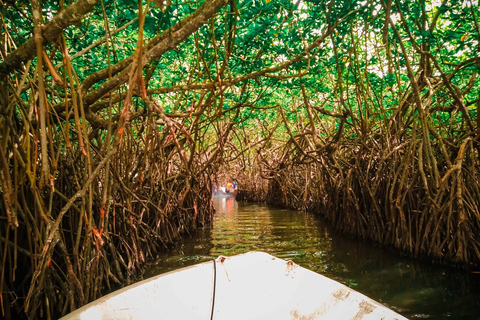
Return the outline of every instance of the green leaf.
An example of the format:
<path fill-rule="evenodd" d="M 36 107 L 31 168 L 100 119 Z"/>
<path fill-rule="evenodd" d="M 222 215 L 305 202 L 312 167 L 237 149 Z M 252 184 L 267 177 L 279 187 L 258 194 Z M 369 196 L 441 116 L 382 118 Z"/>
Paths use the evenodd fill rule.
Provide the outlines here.
<path fill-rule="evenodd" d="M 155 34 L 157 30 L 157 21 L 154 17 L 150 16 L 146 16 L 145 19 L 144 29 L 147 33 L 151 34 Z"/>

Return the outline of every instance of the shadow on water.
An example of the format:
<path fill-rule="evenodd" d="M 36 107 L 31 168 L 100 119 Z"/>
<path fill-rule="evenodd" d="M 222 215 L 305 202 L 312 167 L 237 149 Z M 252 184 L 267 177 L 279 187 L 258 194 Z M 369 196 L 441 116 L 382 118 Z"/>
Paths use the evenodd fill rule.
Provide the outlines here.
<path fill-rule="evenodd" d="M 369 296 L 411 319 L 480 319 L 480 275 L 403 258 L 379 248 L 368 245 L 360 241 L 348 239 L 330 230 L 323 221 L 312 215 L 290 210 L 280 209 L 259 204 L 245 203 L 222 197 L 213 197 L 216 212 L 213 226 L 201 229 L 194 237 L 181 241 L 173 251 L 161 255 L 146 271 L 144 276 L 147 277 L 216 258 L 220 255 L 233 255 L 253 251 L 263 251 L 284 259 L 290 259 L 302 266 L 336 280 Z"/>

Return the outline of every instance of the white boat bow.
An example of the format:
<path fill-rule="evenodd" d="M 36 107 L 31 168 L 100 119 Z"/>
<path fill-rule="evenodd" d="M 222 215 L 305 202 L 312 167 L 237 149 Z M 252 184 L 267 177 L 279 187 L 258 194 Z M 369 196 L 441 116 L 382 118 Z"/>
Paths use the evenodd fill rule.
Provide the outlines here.
<path fill-rule="evenodd" d="M 214 260 L 156 276 L 116 291 L 86 305 L 65 316 L 63 320 L 82 319 L 124 319 L 207 320 L 211 319 L 222 320 L 272 319 L 276 320 L 351 319 L 381 319 L 402 320 L 406 318 L 366 296 L 340 283 L 297 265 L 291 261 L 286 261 L 262 252 L 252 252 L 229 257 L 221 256 Z"/>

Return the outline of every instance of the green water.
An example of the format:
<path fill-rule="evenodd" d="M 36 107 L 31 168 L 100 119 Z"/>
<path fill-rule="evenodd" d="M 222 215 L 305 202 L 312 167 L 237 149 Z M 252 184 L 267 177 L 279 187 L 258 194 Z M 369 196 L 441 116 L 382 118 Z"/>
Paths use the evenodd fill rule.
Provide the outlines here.
<path fill-rule="evenodd" d="M 214 198 L 214 205 L 217 210 L 212 226 L 201 230 L 193 237 L 180 242 L 173 251 L 161 256 L 149 266 L 145 273 L 145 278 L 175 269 L 210 260 L 220 255 L 233 255 L 250 251 L 263 251 L 284 259 L 290 259 L 300 265 L 336 280 L 380 302 L 410 319 L 480 319 L 480 274 L 457 270 L 400 257 L 381 248 L 373 247 L 360 241 L 350 240 L 332 231 L 318 217 L 300 212 L 275 208 L 259 204 L 238 202 L 233 199 Z"/>

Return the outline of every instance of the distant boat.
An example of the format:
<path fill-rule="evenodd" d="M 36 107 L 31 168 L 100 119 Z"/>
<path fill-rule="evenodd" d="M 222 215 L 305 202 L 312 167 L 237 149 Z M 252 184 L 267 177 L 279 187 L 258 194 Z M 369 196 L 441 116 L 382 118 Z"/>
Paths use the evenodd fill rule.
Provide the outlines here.
<path fill-rule="evenodd" d="M 215 186 L 213 188 L 213 196 L 231 197 L 235 198 L 238 193 L 238 188 L 237 184 L 234 180 L 232 183 L 228 183 L 227 186 L 223 186 L 219 187 Z"/>
<path fill-rule="evenodd" d="M 88 304 L 65 316 L 63 320 L 84 319 L 127 319 L 204 320 L 208 319 L 223 320 L 273 319 L 277 320 L 298 319 L 358 319 L 407 320 L 392 310 L 340 283 L 297 265 L 291 261 L 285 261 L 263 252 L 251 252 L 230 257 L 221 256 L 214 260 L 160 275 L 137 283 L 114 292 Z"/>

